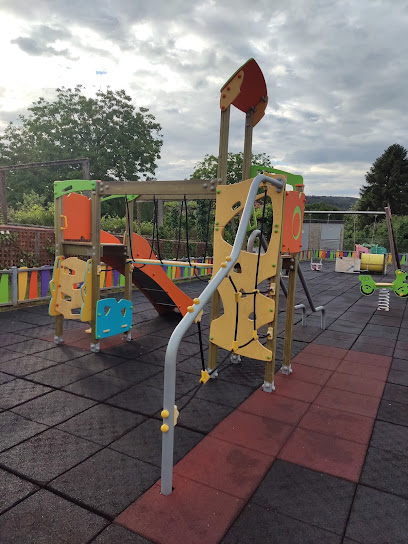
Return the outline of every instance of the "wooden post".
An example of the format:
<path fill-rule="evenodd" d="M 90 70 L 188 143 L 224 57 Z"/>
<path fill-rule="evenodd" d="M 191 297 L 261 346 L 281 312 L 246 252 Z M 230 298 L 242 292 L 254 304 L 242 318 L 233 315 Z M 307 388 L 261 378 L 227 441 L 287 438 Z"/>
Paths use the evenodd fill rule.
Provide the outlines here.
<path fill-rule="evenodd" d="M 126 238 L 127 252 L 128 258 L 132 259 L 133 257 L 131 249 L 132 247 L 131 242 L 132 240 L 133 230 L 134 202 L 134 201 L 127 202 L 128 210 L 129 210 L 126 216 Z M 125 266 L 125 281 L 124 298 L 131 301 L 132 299 L 132 279 L 133 265 L 131 262 L 127 262 Z"/>
<path fill-rule="evenodd" d="M 226 109 L 221 111 L 220 129 L 219 150 L 217 177 L 222 180 L 222 184 L 226 184 L 227 175 L 228 147 L 230 116 L 230 106 Z M 210 322 L 218 318 L 220 314 L 220 296 L 217 290 L 213 295 L 211 299 Z M 208 368 L 213 369 L 217 366 L 218 346 L 214 344 L 210 340 L 209 345 Z"/>
<path fill-rule="evenodd" d="M 245 126 L 244 149 L 243 157 L 242 176 L 242 180 L 250 179 L 250 173 L 252 157 L 252 146 L 253 130 L 254 110 L 252 109 L 246 113 Z"/>
<path fill-rule="evenodd" d="M 7 225 L 8 220 L 8 216 L 7 193 L 7 182 L 6 175 L 7 177 L 6 171 L 0 169 L 0 213 L 2 217 L 2 222 Z"/>
<path fill-rule="evenodd" d="M 292 338 L 293 336 L 293 322 L 295 309 L 294 308 L 295 304 L 296 286 L 297 271 L 299 259 L 299 254 L 293 254 L 286 258 L 290 261 L 290 265 L 288 269 L 288 291 L 286 305 L 286 310 L 285 333 L 283 355 L 283 367 L 289 368 L 291 363 Z"/>
<path fill-rule="evenodd" d="M 54 221 L 55 227 L 55 257 L 59 256 L 63 256 L 63 232 L 62 228 L 63 226 L 62 222 L 63 206 L 63 197 L 58 197 L 55 201 L 55 217 Z M 58 344 L 62 342 L 64 316 L 61 314 L 55 317 L 55 326 L 54 324 L 56 343 Z"/>
<path fill-rule="evenodd" d="M 98 346 L 99 343 L 96 337 L 96 306 L 100 296 L 100 272 L 99 268 L 101 259 L 100 232 L 101 212 L 101 202 L 98 190 L 93 190 L 91 194 L 91 232 L 92 254 L 92 290 L 91 313 L 91 351 L 99 351 Z"/>
<path fill-rule="evenodd" d="M 275 294 L 270 294 L 269 296 L 275 303 L 275 308 L 273 321 L 267 325 L 272 328 L 272 338 L 267 338 L 266 348 L 272 351 L 272 360 L 266 363 L 265 368 L 264 382 L 270 384 L 274 383 L 277 337 L 277 331 L 279 308 L 279 301 L 280 279 L 281 267 L 282 261 L 280 255 L 278 253 L 276 267 L 276 276 L 269 281 L 275 281 Z"/>

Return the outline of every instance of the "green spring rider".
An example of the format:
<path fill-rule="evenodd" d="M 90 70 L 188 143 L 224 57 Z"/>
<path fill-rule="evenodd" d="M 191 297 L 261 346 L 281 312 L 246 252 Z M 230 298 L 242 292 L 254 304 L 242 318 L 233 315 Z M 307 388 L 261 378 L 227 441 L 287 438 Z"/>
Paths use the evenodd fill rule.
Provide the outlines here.
<path fill-rule="evenodd" d="M 383 283 L 374 281 L 371 276 L 367 275 L 360 275 L 359 278 L 361 285 L 360 290 L 363 295 L 371 295 L 375 290 L 380 289 L 391 289 L 397 296 L 404 297 L 408 297 L 408 283 L 406 283 L 408 273 L 401 270 L 396 270 L 396 279 L 391 283 Z"/>

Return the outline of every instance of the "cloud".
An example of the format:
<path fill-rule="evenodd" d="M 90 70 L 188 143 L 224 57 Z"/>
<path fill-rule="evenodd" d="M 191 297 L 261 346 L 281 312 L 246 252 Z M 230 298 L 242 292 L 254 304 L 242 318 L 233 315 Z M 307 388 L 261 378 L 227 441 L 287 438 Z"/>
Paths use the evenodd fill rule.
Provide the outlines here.
<path fill-rule="evenodd" d="M 303 2 L 292 0 L 236 0 L 189 2 L 174 0 L 163 2 L 147 2 L 140 0 L 100 0 L 94 3 L 87 0 L 55 0 L 51 2 L 14 0 L 2 11 L 19 22 L 21 29 L 13 38 L 13 44 L 29 55 L 51 63 L 54 56 L 74 60 L 73 69 L 57 75 L 65 86 L 110 84 L 113 89 L 123 88 L 132 95 L 136 106 L 147 106 L 163 127 L 164 141 L 157 177 L 163 179 L 182 179 L 190 175 L 196 162 L 207 153 L 217 154 L 219 130 L 219 88 L 243 62 L 254 56 L 263 71 L 268 88 L 269 104 L 265 116 L 254 131 L 253 153 L 265 152 L 276 162 L 304 174 L 308 192 L 336 192 L 338 186 L 343 193 L 356 195 L 371 164 L 391 144 L 397 142 L 406 146 L 408 135 L 405 120 L 406 100 L 404 91 L 408 77 L 408 41 L 406 31 L 408 23 L 408 8 L 403 2 L 374 0 L 343 0 L 310 0 Z M 244 116 L 235 110 L 231 116 L 230 150 L 235 152 L 243 150 Z M 94 66 L 105 66 L 104 70 L 96 70 Z M 48 88 L 51 82 L 38 84 Z"/>
<path fill-rule="evenodd" d="M 60 27 L 53 27 L 45 25 L 36 25 L 31 30 L 31 36 L 21 36 L 11 40 L 11 43 L 18 45 L 20 49 L 29 55 L 36 56 L 62 56 L 66 58 L 73 59 L 72 55 L 68 49 L 64 48 L 57 49 L 57 48 L 48 44 L 52 43 L 66 41 L 72 37 L 71 33 L 64 28 Z"/>

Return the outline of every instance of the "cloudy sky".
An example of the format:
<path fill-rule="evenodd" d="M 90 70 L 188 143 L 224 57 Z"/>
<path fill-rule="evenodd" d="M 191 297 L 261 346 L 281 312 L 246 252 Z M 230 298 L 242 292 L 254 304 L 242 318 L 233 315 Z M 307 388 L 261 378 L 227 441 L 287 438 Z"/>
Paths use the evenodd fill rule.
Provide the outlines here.
<path fill-rule="evenodd" d="M 56 87 L 83 84 L 90 96 L 99 88 L 125 89 L 132 97 L 136 106 L 148 107 L 163 128 L 164 143 L 157 173 L 157 179 L 182 179 L 191 175 L 195 164 L 208 153 L 217 155 L 219 128 L 219 91 L 223 83 L 249 58 L 254 57 L 264 73 L 270 101 L 265 116 L 254 130 L 253 152 L 267 153 L 276 166 L 304 176 L 308 194 L 344 195 L 357 196 L 367 170 L 389 145 L 396 143 L 408 147 L 407 101 L 408 63 L 408 0 L 400 0 L 156 0 L 0 0 L 0 45 L 1 49 L 0 130 L 41 96 L 52 100 Z M 237 152 L 243 149 L 244 114 L 234 109 L 231 115 L 230 151 Z"/>

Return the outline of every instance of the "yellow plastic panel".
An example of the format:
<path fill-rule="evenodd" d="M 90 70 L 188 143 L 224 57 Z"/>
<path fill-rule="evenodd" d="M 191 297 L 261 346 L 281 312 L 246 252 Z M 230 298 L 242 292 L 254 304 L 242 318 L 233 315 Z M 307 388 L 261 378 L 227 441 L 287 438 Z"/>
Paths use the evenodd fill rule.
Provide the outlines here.
<path fill-rule="evenodd" d="M 56 309 L 67 319 L 80 319 L 80 313 L 73 313 L 73 310 L 81 308 L 82 302 L 81 289 L 77 284 L 82 284 L 85 273 L 86 263 L 83 261 L 75 257 L 69 257 L 64 260 L 60 267 L 60 271 L 59 282 L 57 286 L 57 296 Z"/>
<path fill-rule="evenodd" d="M 82 304 L 80 316 L 81 321 L 86 322 L 91 321 L 92 301 L 92 261 L 91 259 L 86 262 L 86 265 L 84 283 L 81 288 Z"/>
<path fill-rule="evenodd" d="M 221 90 L 220 104 L 220 108 L 223 110 L 227 109 L 237 97 L 240 93 L 244 77 L 244 72 L 242 69 L 240 72 L 236 73 L 233 77 Z"/>
<path fill-rule="evenodd" d="M 230 272 L 230 276 L 235 285 L 238 292 L 252 293 L 265 279 L 275 278 L 280 250 L 282 222 L 285 189 L 278 193 L 275 187 L 267 185 L 267 195 L 271 198 L 273 210 L 273 222 L 279 226 L 273 229 L 268 251 L 260 256 L 257 284 L 255 286 L 258 255 L 242 250 L 235 266 Z M 231 253 L 233 247 L 223 239 L 224 228 L 235 215 L 242 212 L 252 180 L 250 179 L 236 184 L 219 187 L 215 217 L 216 227 L 214 234 L 214 261 L 213 274 L 216 273 Z M 274 301 L 264 294 L 258 293 L 254 295 L 243 295 L 239 298 L 238 307 L 238 327 L 237 342 L 239 347 L 254 338 L 254 323 L 251 317 L 254 309 L 254 296 L 256 296 L 256 329 L 272 322 L 275 316 L 275 306 Z M 220 285 L 218 289 L 224 308 L 224 314 L 211 322 L 210 336 L 213 343 L 227 350 L 231 350 L 234 345 L 236 309 L 236 293 L 230 281 L 227 277 Z M 247 346 L 237 349 L 235 353 L 252 358 L 267 361 L 272 359 L 272 353 L 260 343 L 258 339 L 254 339 Z M 271 175 L 268 177 L 285 179 L 282 175 Z M 272 281 L 271 288 L 276 287 Z M 261 193 L 258 198 L 264 198 Z M 240 201 L 240 206 L 234 207 Z"/>

